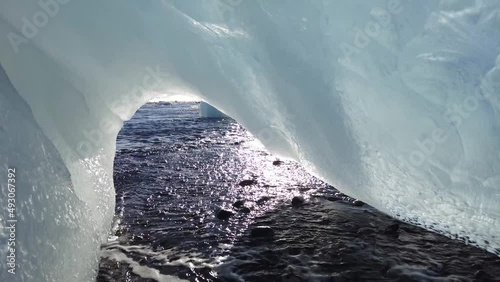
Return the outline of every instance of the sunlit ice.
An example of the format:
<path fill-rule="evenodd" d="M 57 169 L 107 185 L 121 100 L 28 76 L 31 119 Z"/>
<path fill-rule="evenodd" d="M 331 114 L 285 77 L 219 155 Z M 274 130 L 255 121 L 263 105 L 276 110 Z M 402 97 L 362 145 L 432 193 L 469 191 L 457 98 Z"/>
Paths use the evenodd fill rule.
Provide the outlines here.
<path fill-rule="evenodd" d="M 189 208 L 190 200 L 180 202 L 147 200 L 183 194 L 165 190 L 170 176 L 180 177 L 172 189 L 182 189 L 184 180 L 203 203 L 212 192 L 243 187 L 263 194 L 275 184 L 258 182 L 259 176 L 278 183 L 278 191 L 288 185 L 279 177 L 280 160 L 296 162 L 292 170 L 312 172 L 334 195 L 319 195 L 334 204 L 314 200 L 318 187 L 302 187 L 301 195 L 289 194 L 266 214 L 247 221 L 271 225 L 260 229 L 250 223 L 236 237 L 230 227 L 227 232 L 235 239 L 228 252 L 238 257 L 240 280 L 252 280 L 260 270 L 239 265 L 245 260 L 242 249 L 272 247 L 283 241 L 288 246 L 308 241 L 300 236 L 292 240 L 294 227 L 313 238 L 312 230 L 326 229 L 346 236 L 334 239 L 321 232 L 314 234 L 333 249 L 345 250 L 352 246 L 347 230 L 379 240 L 398 239 L 387 245 L 409 246 L 427 235 L 415 225 L 433 232 L 434 245 L 462 242 L 450 250 L 473 254 L 480 266 L 453 265 L 453 275 L 485 280 L 487 261 L 496 262 L 500 247 L 500 154 L 500 127 L 499 110 L 500 68 L 499 3 L 495 1 L 406 1 L 402 0 L 348 1 L 283 1 L 219 0 L 188 2 L 179 0 L 159 1 L 79 1 L 47 0 L 30 2 L 9 0 L 0 2 L 0 146 L 2 226 L 0 233 L 1 281 L 95 281 L 101 256 L 100 245 L 108 239 L 120 198 L 161 205 L 176 204 L 168 209 L 139 204 L 166 216 L 143 216 L 152 238 L 162 237 L 161 247 L 170 251 L 179 244 L 147 223 L 162 217 L 168 222 L 171 209 L 179 206 L 192 213 L 178 223 L 194 222 L 209 217 L 215 225 L 232 225 L 245 215 L 233 206 L 235 217 L 219 220 L 215 210 Z M 290 256 L 307 256 L 305 249 L 314 250 L 314 240 L 308 247 L 286 248 L 287 256 L 272 248 L 266 259 L 277 263 L 264 268 L 276 276 L 277 269 L 290 269 L 287 277 L 270 276 L 269 280 L 321 280 L 327 275 L 355 281 L 354 274 L 336 264 L 316 273 L 313 256 L 301 267 Z M 447 277 L 445 263 L 434 265 L 426 263 L 403 267 L 394 261 L 405 261 L 403 249 L 394 248 L 397 259 L 381 262 L 377 271 L 362 274 L 369 278 Z M 173 272 L 152 259 L 145 269 L 140 257 L 125 257 L 120 253 L 115 257 L 127 262 L 134 274 L 146 279 L 195 279 L 192 272 Z M 194 179 L 181 172 L 219 160 L 211 168 L 224 167 L 245 179 L 233 178 L 214 188 L 189 182 Z M 232 167 L 227 152 L 255 141 L 223 139 L 246 131 L 263 144 L 270 159 L 244 154 L 245 165 Z M 193 111 L 198 104 L 185 108 L 179 103 L 148 103 L 181 94 L 195 97 L 232 118 L 206 119 Z M 139 110 L 150 124 L 120 135 L 137 121 L 132 118 Z M 118 196 L 117 174 L 127 180 L 128 194 Z M 257 245 L 250 230 L 259 235 L 275 235 L 267 244 Z M 367 226 L 356 214 L 377 214 L 374 226 Z M 302 197 L 305 204 L 294 210 L 291 202 L 296 195 Z M 213 267 L 201 275 L 232 273 Z M 217 175 L 199 169 L 200 178 L 216 179 Z M 140 188 L 164 185 L 162 194 Z M 148 244 L 152 242 L 145 233 L 133 241 Z M 115 165 L 115 158 L 130 155 L 130 161 Z M 369 238 L 365 237 L 352 248 L 362 250 Z M 177 167 L 166 167 L 169 157 L 179 160 Z M 174 111 L 178 120 L 170 120 L 162 114 Z M 484 250 L 496 258 L 488 259 L 474 250 Z M 136 146 L 119 152 L 121 142 Z M 385 221 L 379 212 L 389 215 L 394 224 Z M 295 219 L 296 224 L 285 226 L 286 218 Z M 344 220 L 330 224 L 335 215 Z M 230 196 L 221 208 L 232 205 Z M 247 167 L 255 167 L 257 180 Z M 438 252 L 425 255 L 441 259 Z M 336 257 L 325 249 L 320 254 Z M 220 139 L 205 138 L 209 132 Z M 198 241 L 204 236 L 193 231 Z M 301 269 L 312 275 L 299 275 Z M 250 204 L 259 201 L 249 196 Z"/>

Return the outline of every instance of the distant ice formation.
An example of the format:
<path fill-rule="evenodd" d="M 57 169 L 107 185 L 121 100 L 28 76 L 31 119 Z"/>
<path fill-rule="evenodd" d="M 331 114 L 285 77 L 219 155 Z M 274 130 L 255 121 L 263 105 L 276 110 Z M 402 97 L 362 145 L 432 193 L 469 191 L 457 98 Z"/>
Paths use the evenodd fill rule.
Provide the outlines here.
<path fill-rule="evenodd" d="M 199 109 L 200 117 L 209 118 L 223 118 L 227 117 L 227 116 L 216 108 L 205 102 L 200 102 L 200 103 Z"/>

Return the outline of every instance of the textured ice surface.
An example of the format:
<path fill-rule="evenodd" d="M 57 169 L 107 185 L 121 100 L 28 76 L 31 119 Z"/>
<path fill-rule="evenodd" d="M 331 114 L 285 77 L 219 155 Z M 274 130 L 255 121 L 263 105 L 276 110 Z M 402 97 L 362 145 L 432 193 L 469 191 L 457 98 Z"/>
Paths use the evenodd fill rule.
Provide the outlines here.
<path fill-rule="evenodd" d="M 214 118 L 222 118 L 227 117 L 227 116 L 216 108 L 207 103 L 203 102 L 201 102 L 199 112 L 201 117 Z"/>
<path fill-rule="evenodd" d="M 130 118 L 138 107 L 158 93 L 193 93 L 238 120 L 275 153 L 294 158 L 344 192 L 369 203 L 384 212 L 450 235 L 457 235 L 492 252 L 500 249 L 500 134 L 499 103 L 500 79 L 500 2 L 493 0 L 399 1 L 395 0 L 305 1 L 288 0 L 274 1 L 241 0 L 87 1 L 53 0 L 32 1 L 4 0 L 0 3 L 0 109 L 0 164 L 18 169 L 18 272 L 13 281 L 88 281 L 97 262 L 96 255 L 100 241 L 106 237 L 113 211 L 114 194 L 111 176 L 116 136 L 124 120 Z M 0 207 L 6 207 L 7 171 L 0 173 L 1 190 Z M 0 238 L 2 257 L 6 249 L 6 231 L 2 229 Z M 12 280 L 1 263 L 1 280 Z"/>

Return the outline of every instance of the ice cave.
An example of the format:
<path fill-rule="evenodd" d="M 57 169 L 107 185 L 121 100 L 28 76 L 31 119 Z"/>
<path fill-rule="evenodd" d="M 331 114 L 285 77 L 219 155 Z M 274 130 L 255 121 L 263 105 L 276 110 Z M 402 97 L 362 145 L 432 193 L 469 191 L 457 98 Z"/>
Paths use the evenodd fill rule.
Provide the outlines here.
<path fill-rule="evenodd" d="M 2 0 L 0 4 L 0 153 L 1 174 L 0 253 L 3 261 L 8 252 L 8 211 L 8 169 L 16 169 L 17 261 L 17 280 L 12 280 L 4 262 L 0 265 L 2 281 L 93 281 L 98 260 L 99 245 L 107 236 L 114 210 L 114 191 L 112 173 L 116 136 L 122 125 L 138 108 L 155 95 L 189 92 L 222 110 L 242 124 L 275 154 L 297 160 L 314 173 L 343 192 L 359 199 L 392 216 L 465 241 L 500 255 L 500 2 L 493 0 L 391 0 L 309 1 L 226 0 L 186 1 L 182 0 L 108 1 L 45 0 L 35 1 Z"/>

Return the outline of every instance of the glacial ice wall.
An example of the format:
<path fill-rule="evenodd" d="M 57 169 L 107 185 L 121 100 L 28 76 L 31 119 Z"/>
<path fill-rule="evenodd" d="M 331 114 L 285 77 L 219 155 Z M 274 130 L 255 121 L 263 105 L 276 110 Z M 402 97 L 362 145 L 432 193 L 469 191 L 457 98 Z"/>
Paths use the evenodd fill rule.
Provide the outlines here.
<path fill-rule="evenodd" d="M 7 169 L 14 166 L 17 171 L 17 274 L 9 274 L 5 263 L 0 264 L 1 281 L 91 281 L 96 267 L 99 244 L 107 235 L 114 208 L 112 169 L 116 136 L 124 120 L 129 119 L 139 107 L 157 94 L 190 92 L 220 109 L 244 125 L 275 153 L 296 159 L 337 188 L 387 213 L 451 236 L 457 236 L 492 252 L 500 253 L 500 101 L 500 2 L 493 0 L 372 0 L 331 1 L 327 0 L 197 0 L 127 0 L 48 0 L 34 1 L 4 0 L 0 3 L 0 162 L 4 171 L 0 173 L 0 207 L 7 207 Z M 0 256 L 7 256 L 8 231 L 0 227 Z M 7 211 L 1 210 L 2 227 L 6 225 Z"/>

